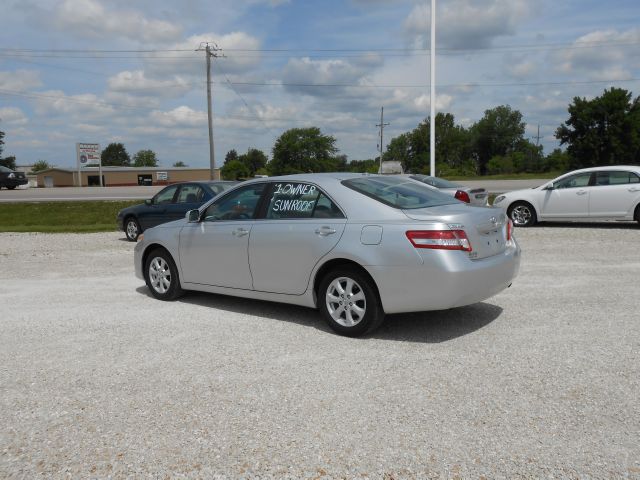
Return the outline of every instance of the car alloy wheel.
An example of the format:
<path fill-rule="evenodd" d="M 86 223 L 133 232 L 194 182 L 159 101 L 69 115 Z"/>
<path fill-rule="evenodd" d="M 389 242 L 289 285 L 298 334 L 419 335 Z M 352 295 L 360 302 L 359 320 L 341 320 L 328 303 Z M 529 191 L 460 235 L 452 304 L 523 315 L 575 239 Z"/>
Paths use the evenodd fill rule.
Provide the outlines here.
<path fill-rule="evenodd" d="M 138 223 L 135 218 L 131 217 L 126 221 L 125 232 L 126 236 L 129 241 L 136 241 L 140 233 L 140 228 Z"/>
<path fill-rule="evenodd" d="M 509 210 L 509 216 L 513 222 L 515 226 L 526 227 L 531 226 L 536 223 L 536 216 L 535 212 L 532 207 L 528 204 L 523 202 L 519 202 L 512 206 Z"/>
<path fill-rule="evenodd" d="M 366 313 L 366 299 L 363 291 L 359 284 L 350 278 L 344 277 L 339 277 L 332 281 L 327 290 L 325 298 L 327 310 L 333 319 L 339 324 L 345 327 L 353 327 L 362 321 Z"/>
<path fill-rule="evenodd" d="M 369 276 L 355 267 L 344 266 L 332 270 L 322 279 L 318 291 L 318 301 L 319 307 L 329 326 L 336 332 L 342 335 L 353 337 L 359 336 L 372 331 L 380 325 L 385 317 L 375 286 Z"/>
<path fill-rule="evenodd" d="M 176 266 L 170 254 L 165 249 L 156 249 L 149 254 L 145 263 L 145 277 L 146 283 L 153 296 L 161 300 L 174 300 L 184 293 L 180 285 Z"/>

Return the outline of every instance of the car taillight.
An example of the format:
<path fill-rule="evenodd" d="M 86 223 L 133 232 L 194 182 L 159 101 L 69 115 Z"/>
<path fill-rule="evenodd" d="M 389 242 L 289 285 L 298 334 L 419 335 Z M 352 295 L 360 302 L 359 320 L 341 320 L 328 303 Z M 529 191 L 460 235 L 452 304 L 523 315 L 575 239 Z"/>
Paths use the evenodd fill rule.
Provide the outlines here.
<path fill-rule="evenodd" d="M 506 240 L 509 241 L 511 240 L 513 231 L 513 221 L 509 218 L 507 219 L 506 230 Z"/>
<path fill-rule="evenodd" d="M 472 251 L 471 245 L 464 230 L 421 230 L 417 231 L 407 231 L 406 236 L 415 248 L 436 249 Z"/>
<path fill-rule="evenodd" d="M 467 192 L 461 190 L 457 190 L 455 194 L 455 198 L 466 203 L 470 203 L 470 198 Z"/>

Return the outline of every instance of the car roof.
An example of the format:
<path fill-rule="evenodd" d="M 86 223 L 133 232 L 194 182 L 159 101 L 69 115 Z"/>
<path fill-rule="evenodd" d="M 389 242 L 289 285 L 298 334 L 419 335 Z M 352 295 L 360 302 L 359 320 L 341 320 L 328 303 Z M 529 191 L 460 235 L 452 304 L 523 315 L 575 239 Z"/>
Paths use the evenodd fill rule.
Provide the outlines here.
<path fill-rule="evenodd" d="M 615 171 L 623 169 L 624 170 L 629 170 L 640 171 L 640 166 L 636 165 L 609 165 L 605 166 L 592 167 L 570 171 L 564 175 L 579 173 L 583 172 L 604 171 Z"/>

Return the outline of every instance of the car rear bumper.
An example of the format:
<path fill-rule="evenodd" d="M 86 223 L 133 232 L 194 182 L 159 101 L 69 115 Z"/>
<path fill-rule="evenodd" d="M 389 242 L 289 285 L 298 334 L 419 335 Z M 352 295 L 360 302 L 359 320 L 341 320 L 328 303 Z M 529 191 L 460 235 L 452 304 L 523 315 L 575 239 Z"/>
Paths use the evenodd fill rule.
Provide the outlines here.
<path fill-rule="evenodd" d="M 1 180 L 0 181 L 0 185 L 4 187 L 15 187 L 23 185 L 25 185 L 28 183 L 28 179 L 24 178 L 5 178 Z"/>
<path fill-rule="evenodd" d="M 368 266 L 367 269 L 377 284 L 385 313 L 395 313 L 440 310 L 468 305 L 482 301 L 495 295 L 510 286 L 513 280 L 518 275 L 521 252 L 515 240 L 503 253 L 478 260 L 470 260 L 464 251 L 434 251 L 428 262 L 410 267 Z"/>

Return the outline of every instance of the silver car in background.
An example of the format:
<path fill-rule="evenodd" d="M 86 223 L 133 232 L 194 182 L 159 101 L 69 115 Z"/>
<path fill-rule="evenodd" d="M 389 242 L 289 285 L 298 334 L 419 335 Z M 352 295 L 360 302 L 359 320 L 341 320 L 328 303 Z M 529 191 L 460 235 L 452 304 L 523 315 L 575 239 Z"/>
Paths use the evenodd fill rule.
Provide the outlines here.
<path fill-rule="evenodd" d="M 441 178 L 437 177 L 420 174 L 409 174 L 408 178 L 421 182 L 436 188 L 443 192 L 448 194 L 461 201 L 474 205 L 487 206 L 489 197 L 487 190 L 484 188 L 476 188 L 463 186 Z"/>
<path fill-rule="evenodd" d="M 153 296 L 162 300 L 174 300 L 187 289 L 302 305 L 319 309 L 332 329 L 342 335 L 357 336 L 372 331 L 383 321 L 384 314 L 447 309 L 471 304 L 491 297 L 509 286 L 519 270 L 520 249 L 512 235 L 511 223 L 500 209 L 471 206 L 414 181 L 390 176 L 337 173 L 296 175 L 255 180 L 243 183 L 187 214 L 187 218 L 148 229 L 135 248 L 135 270 L 138 278 L 145 280 Z"/>

